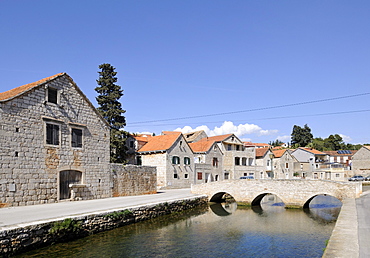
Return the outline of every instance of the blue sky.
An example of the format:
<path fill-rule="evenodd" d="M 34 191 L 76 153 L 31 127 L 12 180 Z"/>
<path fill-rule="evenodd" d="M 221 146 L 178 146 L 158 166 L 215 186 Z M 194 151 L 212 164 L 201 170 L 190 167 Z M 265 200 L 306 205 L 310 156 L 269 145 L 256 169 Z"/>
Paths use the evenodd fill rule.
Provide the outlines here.
<path fill-rule="evenodd" d="M 308 124 L 315 137 L 327 137 L 331 134 L 341 134 L 348 143 L 370 143 L 370 126 L 369 111 L 370 47 L 370 1 L 271 1 L 174 1 L 156 0 L 114 1 L 0 0 L 0 58 L 1 92 L 62 72 L 67 72 L 95 105 L 98 66 L 103 63 L 109 63 L 116 67 L 118 82 L 126 94 L 121 99 L 127 122 L 126 130 L 130 132 L 153 132 L 159 135 L 162 130 L 181 129 L 185 132 L 196 129 L 204 129 L 210 134 L 236 133 L 242 139 L 257 142 L 267 142 L 277 139 L 288 141 L 294 125 Z"/>

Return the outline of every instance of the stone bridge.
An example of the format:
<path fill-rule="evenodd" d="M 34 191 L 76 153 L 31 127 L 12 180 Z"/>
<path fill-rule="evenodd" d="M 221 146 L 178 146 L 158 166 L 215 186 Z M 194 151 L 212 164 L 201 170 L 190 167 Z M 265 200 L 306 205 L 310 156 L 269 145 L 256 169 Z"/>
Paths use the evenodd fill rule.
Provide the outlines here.
<path fill-rule="evenodd" d="M 311 200 L 318 195 L 329 195 L 334 197 L 341 201 L 347 198 L 358 198 L 362 192 L 362 182 L 341 182 L 325 180 L 300 180 L 296 179 L 276 180 L 270 180 L 266 179 L 256 180 L 236 179 L 234 180 L 227 180 L 201 184 L 192 185 L 191 189 L 192 193 L 207 195 L 210 202 L 219 202 L 225 193 L 230 194 L 237 202 L 241 202 L 249 204 L 253 206 L 259 205 L 263 197 L 268 194 L 273 194 L 279 197 L 284 203 L 287 208 L 308 208 Z"/>

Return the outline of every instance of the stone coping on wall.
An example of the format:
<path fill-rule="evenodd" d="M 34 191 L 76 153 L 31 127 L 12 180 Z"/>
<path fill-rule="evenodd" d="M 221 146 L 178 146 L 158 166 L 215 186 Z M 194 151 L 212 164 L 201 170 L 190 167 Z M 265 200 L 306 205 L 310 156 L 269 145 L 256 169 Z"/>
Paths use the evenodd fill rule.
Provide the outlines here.
<path fill-rule="evenodd" d="M 349 199 L 345 199 L 341 208 L 341 210 L 330 238 L 327 246 L 323 255 L 323 258 L 342 257 L 359 257 L 359 244 L 357 212 L 356 203 L 354 197 Z"/>

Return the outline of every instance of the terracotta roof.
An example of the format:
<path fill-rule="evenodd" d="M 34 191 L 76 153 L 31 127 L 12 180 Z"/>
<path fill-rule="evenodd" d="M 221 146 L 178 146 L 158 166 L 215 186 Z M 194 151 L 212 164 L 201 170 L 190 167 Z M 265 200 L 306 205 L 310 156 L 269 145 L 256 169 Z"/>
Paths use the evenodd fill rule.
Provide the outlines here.
<path fill-rule="evenodd" d="M 264 157 L 266 154 L 268 150 L 269 152 L 269 148 L 257 148 L 256 150 L 255 148 L 256 156 L 257 157 Z"/>
<path fill-rule="evenodd" d="M 173 131 L 162 131 L 162 135 L 164 135 L 177 134 L 181 132 Z"/>
<path fill-rule="evenodd" d="M 246 146 L 250 146 L 263 147 L 270 147 L 270 145 L 265 143 L 258 143 L 248 142 L 244 142 L 245 147 Z"/>
<path fill-rule="evenodd" d="M 332 156 L 351 156 L 357 152 L 357 150 L 350 150 L 351 153 L 338 153 L 338 151 L 323 151 L 324 153 L 329 155 Z"/>
<path fill-rule="evenodd" d="M 148 142 L 151 137 L 147 137 L 137 136 L 132 137 L 134 138 L 138 141 L 144 142 Z"/>
<path fill-rule="evenodd" d="M 167 151 L 175 142 L 181 135 L 181 132 L 177 132 L 177 134 L 171 134 L 165 135 L 155 136 L 148 138 L 148 142 L 140 149 L 139 148 L 138 152 L 146 152 L 163 151 Z"/>
<path fill-rule="evenodd" d="M 275 158 L 280 158 L 285 153 L 286 149 L 281 149 L 277 150 L 274 150 L 272 151 L 274 155 Z"/>
<path fill-rule="evenodd" d="M 66 73 L 58 73 L 58 74 L 45 78 L 35 82 L 23 85 L 13 89 L 9 90 L 5 92 L 0 93 L 0 101 L 6 101 L 16 97 L 38 86 L 65 74 Z"/>
<path fill-rule="evenodd" d="M 202 138 L 201 140 L 198 141 L 207 141 L 220 142 L 225 140 L 229 137 L 233 135 L 234 134 L 227 134 L 225 135 L 221 135 L 209 137 Z"/>
<path fill-rule="evenodd" d="M 326 153 L 322 152 L 312 148 L 300 147 L 298 148 L 304 150 L 305 150 L 313 154 L 318 155 L 326 155 Z"/>
<path fill-rule="evenodd" d="M 194 151 L 192 152 L 206 152 L 212 147 L 215 142 L 216 141 L 197 141 L 199 142 L 189 143 L 190 148 Z"/>

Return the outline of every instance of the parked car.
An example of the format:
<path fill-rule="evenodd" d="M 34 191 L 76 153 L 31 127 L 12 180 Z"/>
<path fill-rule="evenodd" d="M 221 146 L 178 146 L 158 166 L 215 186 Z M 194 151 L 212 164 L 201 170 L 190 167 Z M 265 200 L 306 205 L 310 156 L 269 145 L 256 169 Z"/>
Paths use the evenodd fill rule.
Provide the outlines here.
<path fill-rule="evenodd" d="M 254 179 L 254 177 L 252 176 L 244 176 L 240 177 L 240 179 Z"/>
<path fill-rule="evenodd" d="M 364 181 L 370 181 L 370 176 L 366 176 L 364 179 Z"/>
<path fill-rule="evenodd" d="M 358 176 L 354 176 L 348 179 L 350 181 L 364 181 L 364 177 L 359 175 Z"/>

